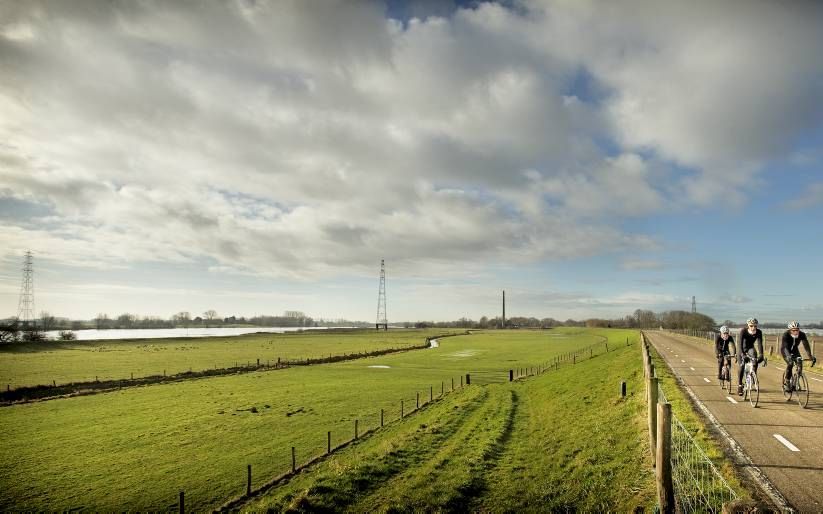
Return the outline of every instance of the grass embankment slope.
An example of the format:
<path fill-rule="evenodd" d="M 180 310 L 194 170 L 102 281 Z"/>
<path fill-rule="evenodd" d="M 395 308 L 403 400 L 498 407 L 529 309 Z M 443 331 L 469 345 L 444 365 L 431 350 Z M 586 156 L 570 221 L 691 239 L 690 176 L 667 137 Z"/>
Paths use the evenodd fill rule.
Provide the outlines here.
<path fill-rule="evenodd" d="M 228 368 L 258 361 L 275 363 L 278 358 L 288 360 L 320 357 L 422 345 L 429 336 L 450 333 L 462 333 L 464 330 L 436 329 L 392 331 L 360 330 L 311 331 L 281 334 L 254 334 L 232 337 L 81 341 L 50 341 L 38 343 L 19 343 L 0 346 L 0 385 L 3 389 L 52 383 L 63 384 L 73 382 L 119 379 L 159 375 L 218 368 Z"/>
<path fill-rule="evenodd" d="M 655 503 L 655 488 L 648 453 L 641 361 L 636 344 L 625 347 L 626 332 L 610 331 L 612 352 L 521 381 L 469 387 L 425 408 L 422 412 L 377 432 L 304 471 L 246 506 L 245 511 L 340 511 L 365 512 L 436 511 L 522 512 L 571 511 L 632 511 L 638 508 L 652 509 Z M 626 380 L 629 393 L 626 398 L 619 397 L 620 382 Z"/>

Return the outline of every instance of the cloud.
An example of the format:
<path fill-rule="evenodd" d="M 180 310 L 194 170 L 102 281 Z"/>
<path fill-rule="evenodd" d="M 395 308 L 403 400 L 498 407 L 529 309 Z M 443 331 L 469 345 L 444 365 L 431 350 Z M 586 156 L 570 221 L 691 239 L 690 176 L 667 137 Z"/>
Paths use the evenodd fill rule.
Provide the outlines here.
<path fill-rule="evenodd" d="M 790 209 L 799 209 L 797 210 L 813 208 L 823 204 L 823 182 L 818 182 L 807 186 L 803 191 L 798 192 L 798 197 L 787 201 L 784 203 L 784 207 Z"/>
<path fill-rule="evenodd" d="M 600 3 L 525 2 L 516 9 L 489 2 L 463 9 L 422 2 L 402 11 L 403 22 L 384 17 L 393 11 L 371 2 L 225 2 L 205 5 L 167 2 L 115 3 L 88 1 L 67 6 L 63 1 L 6 5 L 0 31 L 0 188 L 4 196 L 50 214 L 33 219 L 21 210 L 0 229 L 0 257 L 15 255 L 24 247 L 77 266 L 122 267 L 138 261 L 211 262 L 211 270 L 303 279 L 369 271 L 384 256 L 410 276 L 423 270 L 457 270 L 502 262 L 528 263 L 658 247 L 654 234 L 623 231 L 622 221 L 680 205 L 706 204 L 721 190 L 746 192 L 764 162 L 788 153 L 797 134 L 819 122 L 820 69 L 817 7 L 806 3 L 791 11 L 766 4 L 705 5 L 701 10 L 638 1 L 623 9 Z M 631 269 L 653 269 L 653 261 L 625 261 Z M 641 7 L 652 14 L 638 18 L 630 13 Z M 591 82 L 584 92 L 578 85 L 581 75 Z"/>
<path fill-rule="evenodd" d="M 646 270 L 660 270 L 664 268 L 664 263 L 658 260 L 650 259 L 625 259 L 621 262 L 620 269 L 625 271 Z"/>

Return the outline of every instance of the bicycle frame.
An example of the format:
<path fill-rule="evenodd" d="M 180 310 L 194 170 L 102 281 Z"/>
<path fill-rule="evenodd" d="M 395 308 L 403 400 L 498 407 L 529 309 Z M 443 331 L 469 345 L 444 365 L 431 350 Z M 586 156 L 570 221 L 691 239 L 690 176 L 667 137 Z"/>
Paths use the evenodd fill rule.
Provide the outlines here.
<path fill-rule="evenodd" d="M 794 364 L 791 375 L 787 380 L 788 391 L 784 390 L 784 395 L 789 402 L 795 394 L 799 404 L 803 409 L 807 405 L 809 397 L 809 391 L 808 382 L 803 372 L 803 358 L 799 356 L 794 358 Z"/>
<path fill-rule="evenodd" d="M 744 375 L 744 393 L 743 398 L 749 400 L 752 407 L 756 407 L 759 400 L 759 385 L 753 361 L 746 353 L 743 357 Z"/>

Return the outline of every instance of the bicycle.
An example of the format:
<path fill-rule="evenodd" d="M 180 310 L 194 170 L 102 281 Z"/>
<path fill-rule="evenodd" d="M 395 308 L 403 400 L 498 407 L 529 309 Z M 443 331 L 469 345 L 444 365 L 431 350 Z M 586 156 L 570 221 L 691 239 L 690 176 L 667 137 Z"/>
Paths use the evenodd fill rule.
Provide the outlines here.
<path fill-rule="evenodd" d="M 731 365 L 731 355 L 726 353 L 723 357 L 723 364 L 721 368 L 720 377 L 720 383 L 721 389 L 726 390 L 731 394 L 733 386 L 732 378 Z"/>
<path fill-rule="evenodd" d="M 752 407 L 757 407 L 759 399 L 759 385 L 757 376 L 752 359 L 745 353 L 743 357 L 744 375 L 744 393 L 743 398 L 744 400 L 748 399 Z M 766 366 L 766 362 L 764 359 L 764 367 Z"/>
<path fill-rule="evenodd" d="M 791 401 L 793 394 L 796 393 L 798 403 L 803 409 L 807 406 L 810 392 L 808 386 L 808 382 L 803 372 L 803 358 L 799 356 L 794 358 L 794 364 L 791 377 L 786 385 L 789 387 L 783 387 L 783 394 L 787 401 Z"/>

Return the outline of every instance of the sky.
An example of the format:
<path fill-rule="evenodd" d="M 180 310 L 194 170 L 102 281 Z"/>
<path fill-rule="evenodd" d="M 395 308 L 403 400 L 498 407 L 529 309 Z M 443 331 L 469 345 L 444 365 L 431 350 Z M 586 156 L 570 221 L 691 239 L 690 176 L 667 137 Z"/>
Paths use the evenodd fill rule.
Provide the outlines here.
<path fill-rule="evenodd" d="M 316 318 L 372 321 L 376 317 L 380 261 L 385 258 L 388 321 L 445 320 L 500 315 L 501 291 L 506 290 L 507 315 L 559 318 L 621 317 L 637 309 L 688 310 L 695 295 L 699 310 L 719 320 L 823 321 L 823 36 L 823 2 L 518 0 L 490 2 L 311 0 L 139 1 L 0 0 L 0 317 L 17 315 L 24 251 L 34 252 L 34 310 L 77 319 L 125 313 L 166 317 L 181 311 L 243 316 L 298 310 Z"/>

